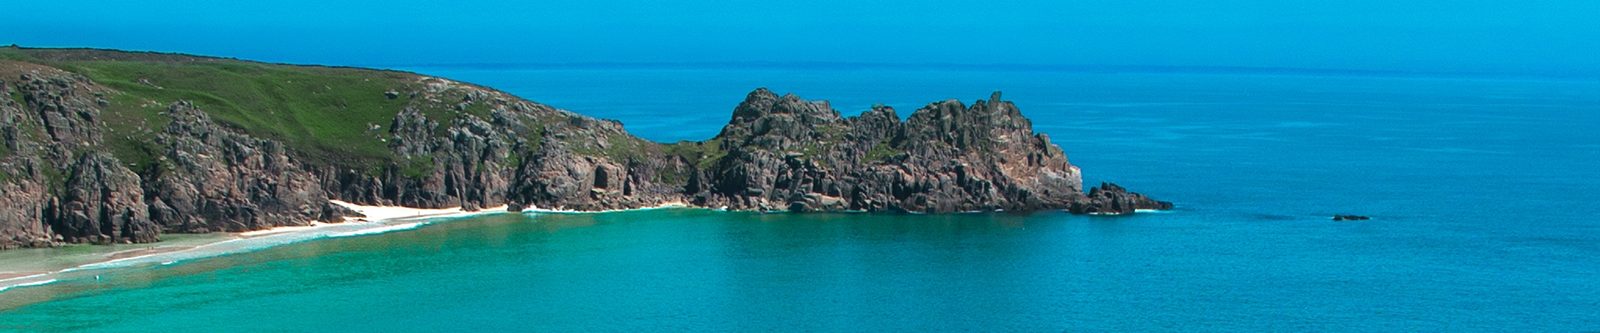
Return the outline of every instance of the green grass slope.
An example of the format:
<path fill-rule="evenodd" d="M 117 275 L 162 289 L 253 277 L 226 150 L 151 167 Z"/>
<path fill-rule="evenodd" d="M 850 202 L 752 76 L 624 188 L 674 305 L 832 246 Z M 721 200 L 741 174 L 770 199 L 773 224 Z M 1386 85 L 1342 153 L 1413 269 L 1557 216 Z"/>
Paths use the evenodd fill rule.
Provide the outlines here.
<path fill-rule="evenodd" d="M 417 98 L 407 95 L 390 98 L 385 91 L 405 92 L 423 90 L 422 76 L 404 72 L 366 69 L 275 64 L 180 55 L 81 49 L 39 49 L 0 47 L 0 59 L 40 64 L 80 74 L 117 92 L 103 97 L 108 104 L 103 117 L 112 132 L 105 138 L 118 158 L 133 164 L 150 163 L 150 139 L 169 121 L 162 112 L 176 100 L 189 100 L 208 112 L 215 119 L 253 135 L 283 142 L 312 159 L 339 165 L 364 166 L 369 162 L 393 159 L 382 138 L 396 113 L 408 106 L 419 108 L 431 119 L 446 123 L 457 114 L 449 100 L 460 101 L 460 95 Z M 463 111 L 486 114 L 488 110 L 480 104 Z"/>

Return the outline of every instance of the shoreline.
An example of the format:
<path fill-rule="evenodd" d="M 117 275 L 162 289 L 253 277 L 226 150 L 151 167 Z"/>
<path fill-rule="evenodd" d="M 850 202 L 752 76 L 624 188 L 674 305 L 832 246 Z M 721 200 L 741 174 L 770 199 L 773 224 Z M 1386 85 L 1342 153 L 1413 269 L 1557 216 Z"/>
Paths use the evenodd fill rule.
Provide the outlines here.
<path fill-rule="evenodd" d="M 569 214 L 589 214 L 610 213 L 640 211 L 651 210 L 677 208 L 702 208 L 692 206 L 680 201 L 671 201 L 658 204 L 654 206 L 618 209 L 596 210 L 591 211 L 581 210 L 575 210 L 556 208 L 540 208 L 533 206 L 517 211 L 510 213 L 521 213 L 525 214 L 530 213 Z M 503 211 L 507 206 L 499 206 Z"/>
<path fill-rule="evenodd" d="M 314 221 L 304 226 L 283 226 L 251 231 L 215 233 L 219 237 L 202 241 L 196 244 L 172 244 L 150 243 L 140 248 L 122 249 L 86 254 L 87 259 L 41 268 L 21 268 L 14 270 L 0 270 L 0 294 L 15 288 L 46 285 L 55 282 L 66 273 L 90 270 L 130 266 L 144 263 L 171 264 L 179 261 L 199 259 L 249 251 L 321 238 L 334 238 L 382 233 L 416 228 L 428 224 L 426 220 L 435 219 L 507 213 L 517 213 L 507 210 L 506 206 L 491 207 L 475 211 L 466 211 L 459 207 L 434 209 L 393 206 L 364 206 L 336 200 L 329 201 L 361 213 L 366 217 L 346 218 L 343 222 L 331 223 Z M 37 249 L 43 253 L 62 248 Z"/>
<path fill-rule="evenodd" d="M 706 209 L 716 211 L 726 210 L 692 206 L 682 201 L 670 201 L 647 207 L 599 210 L 577 210 L 558 208 L 540 208 L 533 206 L 515 212 L 504 205 L 469 212 L 458 207 L 446 208 L 417 208 L 398 206 L 365 206 L 338 200 L 329 200 L 334 204 L 340 205 L 365 215 L 365 217 L 346 217 L 344 221 L 333 223 L 313 221 L 303 226 L 283 226 L 243 232 L 224 232 L 194 235 L 198 237 L 215 236 L 214 238 L 185 244 L 181 241 L 166 244 L 158 243 L 137 244 L 145 247 L 86 254 L 94 258 L 43 268 L 23 268 L 12 270 L 0 270 L 0 294 L 15 288 L 46 285 L 55 282 L 66 273 L 131 266 L 142 264 L 171 264 L 181 261 L 209 258 L 223 255 L 248 252 L 283 245 L 318 239 L 368 235 L 419 228 L 440 219 L 496 214 L 597 214 L 670 209 Z M 44 251 L 61 249 L 37 249 Z"/>
<path fill-rule="evenodd" d="M 506 205 L 486 208 L 476 211 L 469 211 L 463 210 L 459 207 L 434 209 L 397 206 L 370 206 L 360 205 L 338 200 L 329 200 L 330 203 L 343 206 L 366 216 L 364 217 L 346 217 L 344 222 L 332 223 L 314 221 L 304 226 L 282 226 L 265 229 L 242 232 L 228 233 L 233 236 L 244 239 L 289 233 L 313 231 L 332 227 L 349 225 L 357 223 L 379 223 L 406 220 L 490 214 L 498 212 L 509 212 Z"/>

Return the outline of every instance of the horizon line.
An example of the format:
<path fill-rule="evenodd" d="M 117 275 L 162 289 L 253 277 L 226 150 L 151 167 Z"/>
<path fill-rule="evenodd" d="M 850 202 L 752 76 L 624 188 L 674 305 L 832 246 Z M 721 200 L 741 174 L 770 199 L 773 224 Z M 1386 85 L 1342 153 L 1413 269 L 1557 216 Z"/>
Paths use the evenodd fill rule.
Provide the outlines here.
<path fill-rule="evenodd" d="M 1218 65 L 1129 65 L 984 63 L 934 62 L 900 63 L 853 61 L 571 61 L 525 62 L 356 62 L 342 64 L 248 58 L 238 56 L 199 54 L 180 51 L 159 51 L 143 49 L 123 49 L 96 47 L 23 46 L 13 43 L 0 48 L 41 49 L 78 49 L 177 55 L 293 65 L 361 68 L 404 71 L 429 68 L 494 69 L 734 69 L 812 69 L 835 70 L 889 69 L 912 70 L 979 70 L 1037 72 L 1121 74 L 1224 74 L 1420 78 L 1534 79 L 1557 80 L 1600 79 L 1600 72 L 1550 73 L 1546 72 L 1465 71 L 1366 69 L 1260 66 Z"/>
<path fill-rule="evenodd" d="M 1125 65 L 970 63 L 941 62 L 903 63 L 841 61 L 590 61 L 556 62 L 495 62 L 373 63 L 358 65 L 397 69 L 414 69 L 445 68 L 490 70 L 499 69 L 707 69 L 715 68 L 732 69 L 803 69 L 848 70 L 883 69 L 919 70 L 976 70 L 1098 73 L 1158 74 L 1167 73 L 1210 74 L 1304 75 L 1429 78 L 1600 79 L 1600 73 L 1565 73 L 1466 71 L 1404 70 L 1255 66 L 1207 65 Z"/>

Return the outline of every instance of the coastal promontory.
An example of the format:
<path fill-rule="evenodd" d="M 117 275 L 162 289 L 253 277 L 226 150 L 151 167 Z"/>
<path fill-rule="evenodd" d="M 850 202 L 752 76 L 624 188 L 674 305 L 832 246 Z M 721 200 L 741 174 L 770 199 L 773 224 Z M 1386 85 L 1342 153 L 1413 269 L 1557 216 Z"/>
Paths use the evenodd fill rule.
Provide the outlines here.
<path fill-rule="evenodd" d="M 904 116 L 883 105 L 846 118 L 828 104 L 758 88 L 743 97 L 718 135 L 705 141 L 658 143 L 632 136 L 619 122 L 588 117 L 468 83 L 398 71 L 274 64 L 184 55 L 80 49 L 37 49 L 9 47 L 0 49 L 0 246 L 2 248 L 54 246 L 65 243 L 137 243 L 158 241 L 163 233 L 237 232 L 337 220 L 355 213 L 329 200 L 393 206 L 589 210 L 639 208 L 671 203 L 730 210 L 817 212 L 844 211 L 918 213 L 1063 210 L 1085 214 L 1125 214 L 1144 209 L 1170 209 L 1172 205 L 1106 183 L 1085 192 L 1081 172 L 1047 135 L 1035 132 L 1017 106 L 995 94 L 968 104 L 954 99 L 930 103 Z"/>

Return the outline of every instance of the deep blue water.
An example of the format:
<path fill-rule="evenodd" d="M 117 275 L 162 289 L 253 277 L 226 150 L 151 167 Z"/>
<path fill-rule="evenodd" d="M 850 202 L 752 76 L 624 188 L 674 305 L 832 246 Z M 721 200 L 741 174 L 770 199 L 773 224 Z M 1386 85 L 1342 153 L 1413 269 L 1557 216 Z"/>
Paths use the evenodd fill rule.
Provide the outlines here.
<path fill-rule="evenodd" d="M 1149 330 L 1394 331 L 1600 331 L 1600 324 L 1600 136 L 1600 80 L 1315 76 L 1207 73 L 1105 73 L 836 69 L 514 69 L 418 68 L 422 72 L 482 84 L 581 113 L 621 120 L 630 131 L 652 140 L 707 139 L 716 133 L 745 93 L 758 86 L 829 101 L 848 116 L 879 103 L 895 106 L 903 116 L 929 102 L 950 98 L 971 102 L 1000 89 L 1083 169 L 1088 183 L 1109 180 L 1178 204 L 1174 212 L 1126 217 L 1083 217 L 1058 213 L 919 216 L 755 214 L 678 210 L 586 215 L 501 215 L 437 223 L 409 231 L 312 241 L 172 265 L 107 270 L 100 281 L 79 279 L 0 293 L 48 300 L 0 312 L 0 329 L 114 331 L 297 330 L 432 331 L 449 329 L 638 331 L 643 330 L 841 330 L 1104 331 Z M 1332 222 L 1334 213 L 1371 215 L 1371 222 Z"/>

